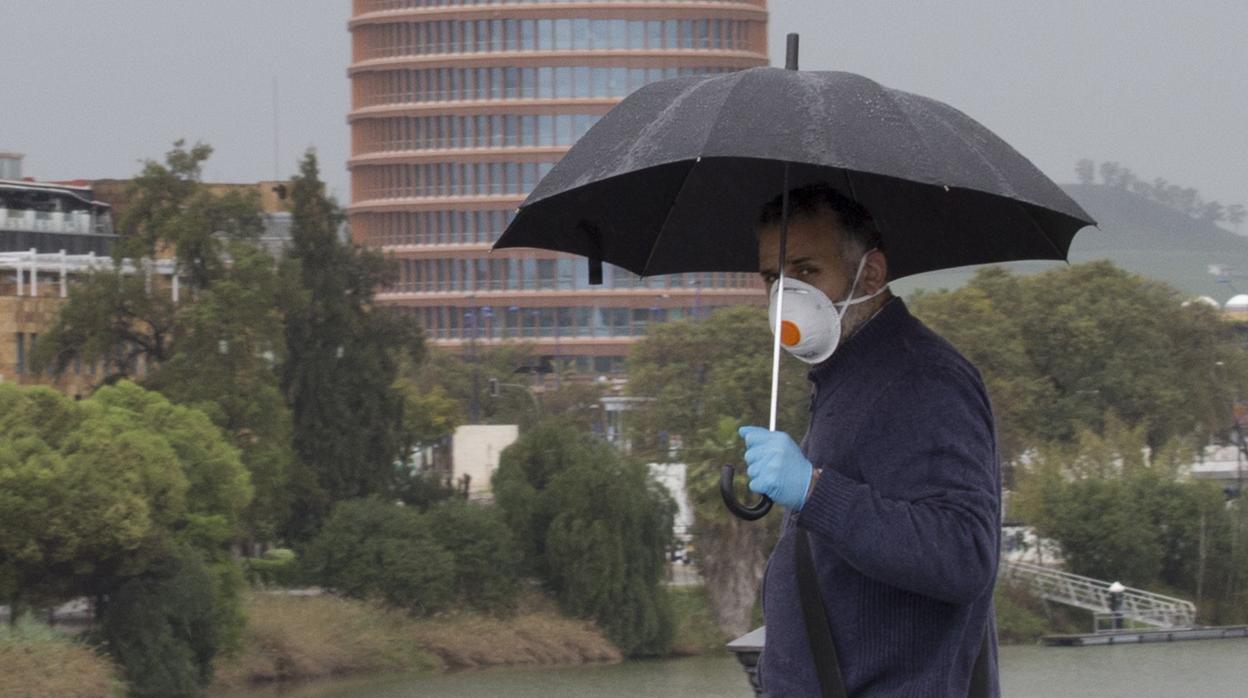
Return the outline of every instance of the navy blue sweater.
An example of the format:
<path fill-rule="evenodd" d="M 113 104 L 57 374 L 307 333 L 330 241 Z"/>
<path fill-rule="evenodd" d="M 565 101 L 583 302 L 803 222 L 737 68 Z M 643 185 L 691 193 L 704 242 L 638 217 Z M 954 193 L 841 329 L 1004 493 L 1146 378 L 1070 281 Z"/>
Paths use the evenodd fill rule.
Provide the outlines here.
<path fill-rule="evenodd" d="M 998 695 L 992 596 L 998 561 L 1000 520 L 1000 473 L 991 408 L 978 371 L 949 344 L 911 315 L 900 299 L 893 299 L 825 362 L 814 367 L 809 374 L 813 387 L 810 424 L 801 448 L 821 474 L 800 513 L 787 515 L 764 577 L 763 596 L 767 635 L 759 673 L 767 696 L 819 696 L 797 590 L 794 548 L 796 525 L 808 530 L 821 592 L 843 675 L 850 697 L 966 697 L 974 662 L 987 632 L 992 695 Z"/>

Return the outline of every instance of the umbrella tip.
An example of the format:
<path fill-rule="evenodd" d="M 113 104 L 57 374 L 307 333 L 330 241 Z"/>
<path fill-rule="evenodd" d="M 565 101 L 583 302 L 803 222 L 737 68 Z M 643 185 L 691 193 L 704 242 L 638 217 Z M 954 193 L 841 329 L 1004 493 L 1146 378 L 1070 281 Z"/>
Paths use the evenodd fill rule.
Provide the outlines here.
<path fill-rule="evenodd" d="M 787 70 L 798 70 L 798 59 L 799 37 L 798 33 L 788 33 L 786 39 L 786 64 L 785 66 Z"/>

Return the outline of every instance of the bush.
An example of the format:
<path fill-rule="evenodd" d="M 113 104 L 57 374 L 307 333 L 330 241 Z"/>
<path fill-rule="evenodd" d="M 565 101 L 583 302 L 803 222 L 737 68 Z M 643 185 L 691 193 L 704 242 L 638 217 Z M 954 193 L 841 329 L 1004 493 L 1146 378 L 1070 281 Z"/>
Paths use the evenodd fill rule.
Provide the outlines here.
<path fill-rule="evenodd" d="M 520 593 L 519 582 L 520 553 L 499 509 L 492 507 L 473 505 L 457 499 L 444 502 L 433 509 L 426 515 L 434 540 L 454 556 L 454 586 L 461 602 L 487 612 L 506 613 L 514 610 Z"/>
<path fill-rule="evenodd" d="M 183 547 L 162 560 L 146 573 L 122 583 L 101 607 L 95 634 L 122 668 L 130 685 L 130 695 L 166 698 L 197 695 L 211 680 L 213 659 L 229 642 L 231 618 L 223 611 L 218 598 L 218 582 L 193 550 Z"/>
<path fill-rule="evenodd" d="M 268 551 L 261 557 L 246 558 L 243 563 L 247 580 L 252 586 L 287 588 L 299 586 L 302 581 L 301 567 L 300 562 L 294 551 L 283 548 L 276 548 Z"/>
<path fill-rule="evenodd" d="M 453 556 L 434 540 L 425 519 L 419 513 L 376 499 L 347 500 L 336 506 L 321 531 L 308 547 L 306 557 L 309 573 L 323 585 L 354 598 L 374 598 L 417 614 L 432 613 L 447 607 L 454 597 L 455 566 Z"/>
<path fill-rule="evenodd" d="M 673 630 L 671 607 L 662 585 L 665 575 L 665 549 L 670 541 L 674 503 L 649 477 L 645 465 L 623 462 L 614 448 L 584 432 L 564 425 L 550 423 L 537 427 L 503 452 L 494 486 L 497 500 L 528 559 L 528 566 L 546 583 L 567 613 L 595 619 L 615 644 L 629 656 L 663 654 L 670 645 Z"/>

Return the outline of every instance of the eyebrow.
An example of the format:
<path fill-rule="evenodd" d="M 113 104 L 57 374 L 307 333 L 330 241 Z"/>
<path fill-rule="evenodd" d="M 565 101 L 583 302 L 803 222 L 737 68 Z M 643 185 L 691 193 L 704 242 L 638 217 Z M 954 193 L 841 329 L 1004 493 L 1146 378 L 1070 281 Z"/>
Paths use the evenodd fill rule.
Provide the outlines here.
<path fill-rule="evenodd" d="M 803 264 L 809 262 L 814 261 L 812 257 L 806 256 L 796 258 L 786 260 L 786 266 L 792 267 L 791 266 Z M 769 267 L 769 268 L 760 270 L 759 273 L 762 275 L 778 273 Z"/>

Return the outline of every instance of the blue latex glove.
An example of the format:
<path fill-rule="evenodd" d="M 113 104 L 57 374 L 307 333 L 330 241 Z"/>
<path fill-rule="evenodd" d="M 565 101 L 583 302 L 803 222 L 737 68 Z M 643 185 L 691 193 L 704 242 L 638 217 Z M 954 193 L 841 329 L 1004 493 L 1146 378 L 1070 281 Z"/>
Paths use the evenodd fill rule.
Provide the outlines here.
<path fill-rule="evenodd" d="M 769 497 L 778 504 L 794 511 L 800 510 L 807 497 L 813 474 L 813 466 L 802 454 L 799 447 L 786 433 L 755 426 L 744 426 L 739 429 L 739 434 L 746 442 L 745 458 L 750 490 Z"/>

